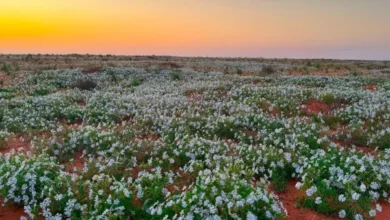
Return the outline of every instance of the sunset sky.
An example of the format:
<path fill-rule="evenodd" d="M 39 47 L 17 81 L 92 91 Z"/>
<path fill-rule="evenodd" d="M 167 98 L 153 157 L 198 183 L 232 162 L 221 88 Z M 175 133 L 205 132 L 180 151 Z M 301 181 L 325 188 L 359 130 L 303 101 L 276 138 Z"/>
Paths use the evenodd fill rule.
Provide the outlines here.
<path fill-rule="evenodd" d="M 102 54 L 157 55 L 253 57 L 329 58 L 360 59 L 390 59 L 390 1 L 384 0 L 241 0 L 88 0 L 0 0 L 0 53 L 79 53 Z"/>

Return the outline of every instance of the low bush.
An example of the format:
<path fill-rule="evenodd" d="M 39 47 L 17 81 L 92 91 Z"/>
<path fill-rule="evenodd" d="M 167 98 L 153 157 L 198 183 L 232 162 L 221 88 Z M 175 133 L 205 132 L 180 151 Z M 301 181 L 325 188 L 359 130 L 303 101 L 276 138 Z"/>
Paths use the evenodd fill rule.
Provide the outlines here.
<path fill-rule="evenodd" d="M 11 75 L 11 65 L 4 62 L 2 65 L 2 68 L 1 69 L 5 72 L 6 72 L 7 75 Z"/>
<path fill-rule="evenodd" d="M 171 80 L 175 80 L 173 81 L 180 80 L 181 79 L 180 74 L 180 72 L 178 71 L 172 71 L 171 70 L 170 75 Z"/>
<path fill-rule="evenodd" d="M 282 218 L 286 215 L 285 210 L 280 202 L 272 195 L 268 193 L 264 186 L 258 185 L 255 187 L 249 177 L 251 172 L 243 167 L 235 165 L 228 168 L 231 172 L 219 172 L 206 169 L 201 172 L 197 179 L 195 184 L 191 189 L 173 197 L 163 203 L 158 203 L 154 206 L 149 208 L 149 212 L 159 218 L 177 216 L 173 219 L 269 219 Z M 239 174 L 244 172 L 249 176 L 246 177 Z"/>
<path fill-rule="evenodd" d="M 359 128 L 353 128 L 351 132 L 351 143 L 358 146 L 366 146 L 368 144 L 369 138 L 368 133 L 363 130 Z"/>
<path fill-rule="evenodd" d="M 135 87 L 141 85 L 143 80 L 141 79 L 143 78 L 138 77 L 134 77 L 131 82 L 131 86 Z"/>
<path fill-rule="evenodd" d="M 262 68 L 262 72 L 266 74 L 272 74 L 276 72 L 276 70 L 274 66 L 270 65 L 266 65 Z"/>
<path fill-rule="evenodd" d="M 83 79 L 79 79 L 74 82 L 73 87 L 76 88 L 77 88 L 81 90 L 92 90 L 97 87 L 97 83 L 93 80 L 89 78 L 81 78 Z"/>
<path fill-rule="evenodd" d="M 4 131 L 0 131 L 0 150 L 3 149 L 5 149 L 7 146 L 8 139 L 9 137 L 9 133 Z"/>
<path fill-rule="evenodd" d="M 321 100 L 325 103 L 329 105 L 333 104 L 335 101 L 336 100 L 333 94 L 329 93 L 325 93 L 327 94 L 322 95 Z"/>
<path fill-rule="evenodd" d="M 390 131 L 381 131 L 379 135 L 378 135 L 374 138 L 373 145 L 379 148 L 380 149 L 384 150 L 385 149 L 390 149 Z"/>
<path fill-rule="evenodd" d="M 332 148 L 328 151 L 319 151 L 315 154 L 303 165 L 302 182 L 298 182 L 296 187 L 305 192 L 304 196 L 298 200 L 299 204 L 325 214 L 337 216 L 341 218 L 354 219 L 373 218 L 376 213 L 375 208 L 372 208 L 372 203 L 386 198 L 390 190 L 386 183 L 389 179 L 386 173 L 389 168 L 389 163 L 381 160 L 382 159 L 374 160 L 371 156 L 342 149 Z M 372 173 L 372 168 L 378 171 Z"/>

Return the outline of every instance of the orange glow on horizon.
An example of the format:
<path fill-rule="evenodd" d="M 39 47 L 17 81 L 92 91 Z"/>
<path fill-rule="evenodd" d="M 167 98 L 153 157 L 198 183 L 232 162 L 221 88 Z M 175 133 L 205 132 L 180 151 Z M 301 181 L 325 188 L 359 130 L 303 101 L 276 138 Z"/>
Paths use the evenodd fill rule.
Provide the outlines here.
<path fill-rule="evenodd" d="M 83 1 L 69 0 L 46 1 L 42 0 L 2 0 L 0 4 L 0 53 L 98 53 L 143 54 L 202 55 L 230 55 L 245 56 L 247 51 L 251 51 L 250 55 L 256 54 L 255 50 L 276 50 L 285 51 L 312 48 L 339 48 L 351 46 L 363 46 L 377 48 L 390 47 L 390 28 L 385 28 L 387 16 L 363 11 L 367 8 L 358 0 L 354 10 L 344 10 L 339 7 L 325 9 L 331 5 L 324 3 L 314 3 L 302 10 L 302 4 L 294 4 L 283 1 L 264 1 L 255 3 L 247 0 L 239 1 L 228 0 L 222 1 L 196 1 L 166 0 L 144 1 L 126 0 L 102 1 L 88 0 Z M 307 0 L 302 0 L 307 5 L 311 3 Z M 389 3 L 382 3 L 389 7 Z"/>

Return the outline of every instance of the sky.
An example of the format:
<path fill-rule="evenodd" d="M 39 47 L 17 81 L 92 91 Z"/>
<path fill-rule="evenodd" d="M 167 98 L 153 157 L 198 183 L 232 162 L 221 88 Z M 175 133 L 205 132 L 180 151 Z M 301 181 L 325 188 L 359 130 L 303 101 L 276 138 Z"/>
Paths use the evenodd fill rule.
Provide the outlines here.
<path fill-rule="evenodd" d="M 51 0 L 0 0 L 0 53 L 63 53 L 139 55 L 207 56 L 236 57 L 315 58 L 390 60 L 390 1 L 385 0 L 237 0 Z"/>

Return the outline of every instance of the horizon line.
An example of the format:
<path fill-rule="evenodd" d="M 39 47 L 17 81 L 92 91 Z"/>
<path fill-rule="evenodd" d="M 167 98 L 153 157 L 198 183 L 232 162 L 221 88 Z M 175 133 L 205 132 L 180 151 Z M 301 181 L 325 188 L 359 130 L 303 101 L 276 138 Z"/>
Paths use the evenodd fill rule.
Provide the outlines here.
<path fill-rule="evenodd" d="M 255 59 L 278 60 L 331 60 L 336 61 L 334 60 L 345 61 L 359 61 L 386 62 L 390 62 L 390 59 L 356 59 L 340 58 L 320 57 L 322 58 L 316 57 L 311 57 L 313 58 L 307 57 L 303 58 L 293 57 L 276 57 L 254 56 L 194 56 L 175 55 L 153 54 L 119 54 L 111 53 L 103 54 L 105 53 L 100 54 L 96 53 L 0 53 L 0 56 L 16 56 L 25 55 L 46 56 L 50 55 L 55 56 L 70 56 L 74 55 L 87 56 L 107 56 L 142 57 L 160 57 L 183 58 L 196 58 L 219 59 Z"/>

